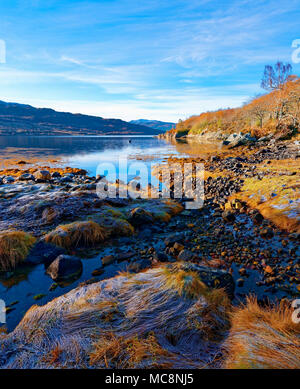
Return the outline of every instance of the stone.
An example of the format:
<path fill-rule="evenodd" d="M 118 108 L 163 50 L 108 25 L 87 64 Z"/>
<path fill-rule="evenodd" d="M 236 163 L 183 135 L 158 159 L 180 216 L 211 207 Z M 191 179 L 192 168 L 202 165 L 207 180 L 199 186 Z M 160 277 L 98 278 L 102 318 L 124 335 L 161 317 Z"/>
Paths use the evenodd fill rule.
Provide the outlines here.
<path fill-rule="evenodd" d="M 256 142 L 256 138 L 252 137 L 250 133 L 244 134 L 241 132 L 239 133 L 235 133 L 231 134 L 223 141 L 223 145 L 229 146 L 229 148 L 232 148 L 237 147 L 243 145 L 250 144 Z"/>
<path fill-rule="evenodd" d="M 153 259 L 159 262 L 168 262 L 169 260 L 169 259 L 168 255 L 162 252 L 155 252 L 153 256 Z"/>
<path fill-rule="evenodd" d="M 226 210 L 222 213 L 222 218 L 227 222 L 233 222 L 235 220 L 235 216 L 234 213 L 230 212 L 232 211 Z"/>
<path fill-rule="evenodd" d="M 109 256 L 104 256 L 102 259 L 102 265 L 104 266 L 109 265 L 114 263 L 116 259 L 114 255 L 107 255 Z"/>
<path fill-rule="evenodd" d="M 183 242 L 185 239 L 185 235 L 182 233 L 177 234 L 175 233 L 176 234 L 171 234 L 165 238 L 164 242 L 167 247 L 171 247 L 172 246 L 177 242 Z"/>
<path fill-rule="evenodd" d="M 173 246 L 175 250 L 177 250 L 179 252 L 183 250 L 184 250 L 184 245 L 181 244 L 177 242 L 175 242 L 174 246 Z"/>
<path fill-rule="evenodd" d="M 192 252 L 188 250 L 184 249 L 185 250 L 181 250 L 177 258 L 178 260 L 185 261 L 191 261 L 195 256 L 196 255 Z"/>
<path fill-rule="evenodd" d="M 268 227 L 269 228 L 265 228 L 260 231 L 260 235 L 265 238 L 272 238 L 274 236 L 274 232 L 272 228 Z"/>
<path fill-rule="evenodd" d="M 11 184 L 15 182 L 15 178 L 11 176 L 5 176 L 2 180 L 4 184 Z"/>
<path fill-rule="evenodd" d="M 21 175 L 18 179 L 20 181 L 30 181 L 30 180 L 34 181 L 35 177 L 31 174 L 29 173 L 25 173 Z"/>
<path fill-rule="evenodd" d="M 60 178 L 61 176 L 62 175 L 58 172 L 53 172 L 51 175 L 52 178 Z"/>
<path fill-rule="evenodd" d="M 73 181 L 71 177 L 69 176 L 65 176 L 61 178 L 60 181 L 62 183 L 71 183 Z"/>
<path fill-rule="evenodd" d="M 145 269 L 150 268 L 152 264 L 150 260 L 146 259 L 142 259 L 137 261 L 133 263 L 131 263 L 128 267 L 128 271 L 135 273 L 136 273 Z"/>
<path fill-rule="evenodd" d="M 153 217 L 151 214 L 151 213 L 140 207 L 136 207 L 138 208 L 134 208 L 130 213 L 127 221 L 135 227 L 140 227 L 146 224 L 152 224 L 154 221 Z"/>
<path fill-rule="evenodd" d="M 131 258 L 136 254 L 134 251 L 129 251 L 127 252 L 119 253 L 115 256 L 115 260 L 118 262 L 119 262 L 130 259 Z"/>
<path fill-rule="evenodd" d="M 92 276 L 99 276 L 103 274 L 104 273 L 104 269 L 102 268 L 98 268 L 93 271 L 92 272 Z"/>
<path fill-rule="evenodd" d="M 51 180 L 51 176 L 49 172 L 50 171 L 44 170 L 40 170 L 36 172 L 35 172 L 34 176 L 36 181 L 39 182 L 44 182 L 49 181 Z"/>
<path fill-rule="evenodd" d="M 232 276 L 230 273 L 223 270 L 211 268 L 206 266 L 199 265 L 189 262 L 184 262 L 179 264 L 182 270 L 189 271 L 194 271 L 198 273 L 199 277 L 204 284 L 210 288 L 224 288 L 230 298 L 234 297 L 235 284 Z M 167 265 L 170 266 L 172 265 Z"/>
<path fill-rule="evenodd" d="M 262 215 L 258 212 L 255 212 L 254 214 L 253 212 L 252 219 L 255 224 L 260 224 L 262 223 L 264 219 Z"/>
<path fill-rule="evenodd" d="M 38 241 L 33 247 L 30 252 L 25 261 L 27 264 L 34 265 L 42 263 L 47 267 L 60 255 L 65 253 L 64 249 L 54 245 L 45 243 L 44 241 Z"/>
<path fill-rule="evenodd" d="M 61 281 L 75 277 L 80 275 L 82 271 L 82 263 L 79 258 L 67 255 L 60 255 L 50 264 L 46 270 L 46 274 L 50 275 L 51 278 L 55 281 Z"/>

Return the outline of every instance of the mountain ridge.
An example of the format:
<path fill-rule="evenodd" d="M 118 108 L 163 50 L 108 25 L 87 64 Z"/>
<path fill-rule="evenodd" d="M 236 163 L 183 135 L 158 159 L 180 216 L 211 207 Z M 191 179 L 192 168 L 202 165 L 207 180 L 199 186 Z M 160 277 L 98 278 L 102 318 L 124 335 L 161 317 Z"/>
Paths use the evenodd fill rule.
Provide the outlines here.
<path fill-rule="evenodd" d="M 176 123 L 170 122 L 165 122 L 157 120 L 139 119 L 135 120 L 131 120 L 130 123 L 135 124 L 141 125 L 161 131 L 161 132 L 171 130 L 171 129 L 176 127 Z"/>
<path fill-rule="evenodd" d="M 120 119 L 114 119 L 112 118 L 106 119 L 99 116 L 86 115 L 78 113 L 60 112 L 50 108 L 37 108 L 27 104 L 22 104 L 11 102 L 5 102 L 0 100 L 0 135 L 51 135 L 55 136 L 60 135 L 156 135 L 162 132 L 159 130 L 138 124 L 127 122 Z"/>

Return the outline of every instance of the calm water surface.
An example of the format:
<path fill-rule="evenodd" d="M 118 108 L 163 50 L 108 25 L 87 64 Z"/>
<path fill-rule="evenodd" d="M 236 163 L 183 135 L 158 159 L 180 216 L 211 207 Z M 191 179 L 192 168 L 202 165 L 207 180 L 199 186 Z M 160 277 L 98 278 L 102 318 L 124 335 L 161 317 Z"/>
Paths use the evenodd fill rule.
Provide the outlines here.
<path fill-rule="evenodd" d="M 132 160 L 140 159 L 145 157 L 147 163 L 160 161 L 171 154 L 182 154 L 176 150 L 176 146 L 159 139 L 149 136 L 120 136 L 82 137 L 78 136 L 70 137 L 39 137 L 17 136 L 0 136 L 0 148 L 1 162 L 7 160 L 33 159 L 47 160 L 55 159 L 62 161 L 64 165 L 86 169 L 91 176 L 96 174 L 98 164 L 102 162 L 110 162 L 117 163 L 119 158 L 129 158 Z"/>

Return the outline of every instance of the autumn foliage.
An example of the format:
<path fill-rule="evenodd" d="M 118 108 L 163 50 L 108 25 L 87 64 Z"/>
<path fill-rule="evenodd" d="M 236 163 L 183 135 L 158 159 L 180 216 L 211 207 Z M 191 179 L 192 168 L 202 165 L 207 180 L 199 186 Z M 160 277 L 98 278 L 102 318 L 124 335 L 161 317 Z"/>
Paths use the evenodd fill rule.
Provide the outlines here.
<path fill-rule="evenodd" d="M 181 121 L 177 124 L 176 131 L 181 133 L 186 132 L 190 135 L 196 135 L 206 131 L 221 131 L 225 133 L 244 132 L 251 132 L 253 136 L 260 137 L 270 134 L 274 134 L 279 138 L 289 137 L 298 132 L 300 120 L 300 79 L 296 76 L 289 75 L 284 82 L 278 82 L 276 88 L 269 88 L 270 92 L 259 96 L 246 103 L 242 107 L 223 109 L 203 113 L 197 116 L 193 116 L 184 121 Z M 269 80 L 270 85 L 274 86 L 274 80 Z M 278 77 L 282 80 L 282 75 Z M 266 85 L 268 80 L 264 80 Z"/>

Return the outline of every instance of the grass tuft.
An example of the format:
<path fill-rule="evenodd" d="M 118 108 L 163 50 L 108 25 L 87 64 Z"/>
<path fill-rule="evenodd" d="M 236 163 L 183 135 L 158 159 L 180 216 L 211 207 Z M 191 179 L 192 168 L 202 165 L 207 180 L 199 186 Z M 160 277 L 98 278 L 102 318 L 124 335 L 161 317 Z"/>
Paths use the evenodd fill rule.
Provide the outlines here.
<path fill-rule="evenodd" d="M 273 306 L 261 307 L 253 296 L 247 299 L 247 304 L 234 310 L 232 314 L 232 325 L 226 345 L 228 356 L 224 364 L 224 368 L 257 368 L 280 369 L 300 369 L 300 325 L 293 322 L 292 317 L 294 309 L 285 302 Z"/>
<path fill-rule="evenodd" d="M 170 359 L 174 359 L 174 355 L 160 346 L 154 334 L 150 333 L 147 338 L 140 338 L 137 336 L 126 338 L 121 336 L 119 337 L 112 333 L 101 336 L 98 341 L 94 344 L 94 348 L 90 355 L 90 364 L 103 366 L 107 368 L 120 368 L 124 369 L 129 368 L 136 368 L 137 366 L 141 366 L 150 368 L 159 365 L 160 360 L 164 358 Z"/>
<path fill-rule="evenodd" d="M 0 271 L 7 271 L 12 270 L 16 268 L 18 264 L 22 263 L 26 258 L 30 250 L 36 241 L 36 238 L 29 234 L 25 232 L 21 231 L 2 231 L 0 234 Z"/>
<path fill-rule="evenodd" d="M 107 237 L 107 232 L 105 228 L 92 221 L 82 221 L 69 224 L 63 225 L 58 226 L 55 230 L 49 233 L 45 237 L 45 241 L 67 249 L 79 247 L 95 246 L 97 244 L 104 241 Z"/>

